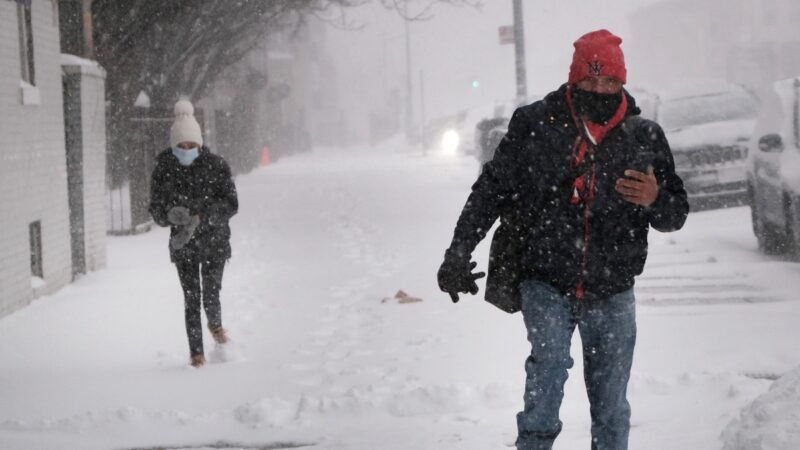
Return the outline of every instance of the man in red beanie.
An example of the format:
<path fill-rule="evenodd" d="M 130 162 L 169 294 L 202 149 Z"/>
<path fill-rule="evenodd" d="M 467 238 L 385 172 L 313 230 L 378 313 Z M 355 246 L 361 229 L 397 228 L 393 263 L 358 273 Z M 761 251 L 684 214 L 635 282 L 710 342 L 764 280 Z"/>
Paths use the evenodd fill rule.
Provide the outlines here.
<path fill-rule="evenodd" d="M 623 88 L 627 76 L 620 38 L 601 29 L 578 38 L 567 83 L 538 102 L 517 109 L 493 159 L 485 164 L 458 219 L 452 240 L 438 273 L 439 287 L 457 302 L 459 293 L 478 293 L 476 280 L 485 274 L 472 272 L 471 253 L 497 219 L 501 219 L 492 241 L 485 299 L 507 312 L 522 311 L 531 347 L 525 366 L 527 376 L 523 411 L 518 414 L 518 450 L 550 449 L 562 426 L 558 416 L 565 382 L 573 362 L 570 356 L 570 340 L 576 327 L 581 335 L 585 381 L 590 402 L 592 445 L 593 450 L 627 450 L 631 411 L 626 395 L 636 336 L 634 278 L 642 272 L 647 254 L 647 236 L 650 226 L 664 233 L 682 228 L 689 210 L 684 184 L 675 172 L 673 158 L 661 127 L 640 117 L 633 97 Z"/>

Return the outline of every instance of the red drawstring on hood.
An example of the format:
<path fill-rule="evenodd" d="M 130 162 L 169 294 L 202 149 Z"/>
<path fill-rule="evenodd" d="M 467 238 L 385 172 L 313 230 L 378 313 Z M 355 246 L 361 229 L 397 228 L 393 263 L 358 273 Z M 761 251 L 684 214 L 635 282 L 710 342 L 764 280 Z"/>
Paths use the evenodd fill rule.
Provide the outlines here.
<path fill-rule="evenodd" d="M 628 107 L 627 98 L 624 93 L 620 92 L 622 98 L 619 108 L 612 118 L 605 124 L 597 124 L 577 116 L 572 99 L 572 85 L 566 89 L 566 101 L 575 125 L 578 131 L 578 135 L 573 145 L 571 165 L 573 169 L 580 167 L 588 156 L 591 165 L 590 169 L 578 175 L 573 183 L 570 203 L 574 205 L 584 204 L 584 238 L 583 242 L 581 274 L 576 289 L 576 298 L 583 299 L 585 295 L 583 283 L 583 273 L 586 267 L 589 244 L 589 225 L 590 203 L 594 199 L 596 187 L 596 164 L 594 160 L 594 148 L 600 144 L 610 131 L 620 124 L 626 115 Z"/>

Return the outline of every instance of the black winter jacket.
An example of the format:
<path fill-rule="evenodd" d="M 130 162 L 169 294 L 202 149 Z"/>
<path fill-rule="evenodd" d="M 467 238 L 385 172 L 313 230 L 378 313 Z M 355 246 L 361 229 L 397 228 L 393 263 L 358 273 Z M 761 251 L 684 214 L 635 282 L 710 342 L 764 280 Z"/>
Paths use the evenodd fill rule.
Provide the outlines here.
<path fill-rule="evenodd" d="M 155 222 L 161 226 L 171 226 L 171 237 L 178 231 L 178 227 L 171 225 L 167 219 L 167 214 L 173 206 L 186 206 L 192 215 L 200 215 L 200 221 L 190 241 L 181 249 L 170 251 L 171 261 L 176 262 L 182 261 L 225 260 L 231 258 L 230 234 L 229 219 L 238 212 L 238 200 L 235 186 L 229 166 L 221 156 L 212 153 L 204 146 L 193 163 L 188 166 L 182 166 L 169 148 L 158 155 L 155 168 L 152 175 L 150 204 L 149 210 Z"/>
<path fill-rule="evenodd" d="M 607 135 L 594 152 L 597 170 L 596 193 L 590 209 L 586 270 L 582 270 L 584 234 L 584 205 L 571 205 L 572 183 L 577 175 L 571 168 L 572 147 L 579 134 L 565 101 L 566 84 L 540 101 L 517 109 L 512 117 L 507 134 L 499 145 L 493 159 L 484 165 L 458 220 L 447 257 L 467 259 L 497 219 L 501 221 L 492 242 L 485 300 L 508 312 L 520 310 L 519 282 L 532 279 L 553 285 L 565 295 L 573 295 L 582 278 L 586 300 L 604 298 L 632 287 L 635 276 L 641 274 L 647 255 L 647 234 L 650 226 L 660 231 L 673 231 L 683 227 L 689 208 L 682 180 L 675 174 L 673 158 L 663 131 L 656 123 L 639 117 L 635 101 L 626 91 L 629 106 L 625 120 Z M 658 199 L 648 208 L 626 202 L 615 190 L 616 180 L 623 177 L 624 170 L 638 167 L 637 157 L 648 153 L 659 185 Z"/>

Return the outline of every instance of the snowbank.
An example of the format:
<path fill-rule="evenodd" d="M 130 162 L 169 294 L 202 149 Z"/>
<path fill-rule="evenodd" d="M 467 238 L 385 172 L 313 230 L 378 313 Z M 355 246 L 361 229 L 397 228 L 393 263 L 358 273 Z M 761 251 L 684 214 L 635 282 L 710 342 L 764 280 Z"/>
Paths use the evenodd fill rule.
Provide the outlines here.
<path fill-rule="evenodd" d="M 800 449 L 800 366 L 773 383 L 768 392 L 760 396 L 741 411 L 740 416 L 732 421 L 725 429 L 721 435 L 725 445 L 723 450 L 777 450 Z"/>

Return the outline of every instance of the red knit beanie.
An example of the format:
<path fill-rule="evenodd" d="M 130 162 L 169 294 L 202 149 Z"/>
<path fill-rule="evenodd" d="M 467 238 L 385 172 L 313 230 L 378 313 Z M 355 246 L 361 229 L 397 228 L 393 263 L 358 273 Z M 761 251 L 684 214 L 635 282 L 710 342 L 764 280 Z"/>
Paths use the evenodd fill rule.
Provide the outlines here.
<path fill-rule="evenodd" d="M 626 84 L 626 71 L 623 53 L 620 46 L 623 40 L 605 29 L 601 29 L 584 35 L 574 42 L 575 49 L 569 75 L 568 84 L 574 84 L 588 77 L 593 76 L 597 77 L 602 76 L 612 77 Z"/>

